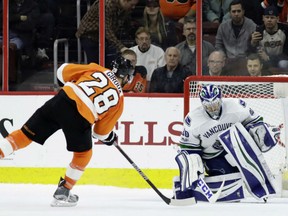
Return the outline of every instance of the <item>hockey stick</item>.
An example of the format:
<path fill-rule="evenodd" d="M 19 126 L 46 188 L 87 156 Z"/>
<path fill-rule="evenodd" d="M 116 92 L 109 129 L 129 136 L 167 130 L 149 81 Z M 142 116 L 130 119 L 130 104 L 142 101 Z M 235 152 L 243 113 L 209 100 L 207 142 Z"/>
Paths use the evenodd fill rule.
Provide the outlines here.
<path fill-rule="evenodd" d="M 162 194 L 158 189 L 149 179 L 143 172 L 121 148 L 116 141 L 113 144 L 120 152 L 129 162 L 142 177 L 150 186 L 161 198 L 166 204 L 174 206 L 185 206 L 189 205 L 196 204 L 196 201 L 194 197 L 193 198 L 181 199 L 178 200 L 173 198 L 169 198 Z"/>
<path fill-rule="evenodd" d="M 199 177 L 198 182 L 198 186 L 202 192 L 202 194 L 206 197 L 210 204 L 211 203 L 215 203 L 217 201 L 221 194 L 223 187 L 224 187 L 225 179 L 223 181 L 220 187 L 216 193 L 214 195 L 213 193 L 207 184 L 202 177 Z"/>

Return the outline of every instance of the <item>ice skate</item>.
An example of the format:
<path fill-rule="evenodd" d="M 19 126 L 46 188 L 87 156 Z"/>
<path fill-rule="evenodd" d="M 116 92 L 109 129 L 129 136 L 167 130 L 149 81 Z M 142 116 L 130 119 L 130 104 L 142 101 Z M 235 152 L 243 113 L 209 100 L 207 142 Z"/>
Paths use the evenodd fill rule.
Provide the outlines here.
<path fill-rule="evenodd" d="M 53 196 L 54 198 L 50 205 L 53 207 L 71 207 L 76 206 L 79 198 L 77 195 L 71 193 L 70 190 L 65 187 L 64 186 L 64 185 L 66 181 L 62 178 L 60 178 L 60 179 L 57 190 L 55 192 Z"/>

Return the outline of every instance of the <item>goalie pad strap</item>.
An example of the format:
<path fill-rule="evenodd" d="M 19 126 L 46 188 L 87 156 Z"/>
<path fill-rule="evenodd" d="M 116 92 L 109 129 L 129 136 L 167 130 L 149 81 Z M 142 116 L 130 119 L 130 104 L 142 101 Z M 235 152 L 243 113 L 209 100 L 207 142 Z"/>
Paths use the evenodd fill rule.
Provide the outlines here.
<path fill-rule="evenodd" d="M 275 194 L 274 183 L 274 179 L 268 166 L 265 161 L 264 157 L 256 144 L 250 135 L 241 123 L 237 123 L 219 135 L 219 140 L 227 153 L 229 154 L 235 159 L 236 165 L 241 173 L 243 179 L 246 184 L 248 191 L 257 199 L 261 199 L 270 195 Z"/>
<path fill-rule="evenodd" d="M 197 183 L 199 175 L 204 173 L 204 168 L 203 163 L 201 157 L 197 154 L 190 154 L 189 155 L 187 151 L 181 151 L 176 157 L 175 159 L 179 167 L 180 172 L 180 176 L 181 190 L 184 191 L 188 189 L 194 189 L 197 185 Z"/>

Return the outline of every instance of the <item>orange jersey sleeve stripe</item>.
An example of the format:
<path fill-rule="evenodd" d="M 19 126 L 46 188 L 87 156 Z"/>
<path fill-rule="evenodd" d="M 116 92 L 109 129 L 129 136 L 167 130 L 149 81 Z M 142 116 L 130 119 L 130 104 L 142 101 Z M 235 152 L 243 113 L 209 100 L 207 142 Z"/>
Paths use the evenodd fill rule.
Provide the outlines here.
<path fill-rule="evenodd" d="M 76 105 L 79 112 L 90 124 L 93 124 L 98 118 L 98 116 L 96 112 L 92 102 L 75 84 L 68 82 L 68 84 L 67 82 L 63 88 L 64 92 L 65 91 L 69 98 L 70 98 L 76 102 Z"/>

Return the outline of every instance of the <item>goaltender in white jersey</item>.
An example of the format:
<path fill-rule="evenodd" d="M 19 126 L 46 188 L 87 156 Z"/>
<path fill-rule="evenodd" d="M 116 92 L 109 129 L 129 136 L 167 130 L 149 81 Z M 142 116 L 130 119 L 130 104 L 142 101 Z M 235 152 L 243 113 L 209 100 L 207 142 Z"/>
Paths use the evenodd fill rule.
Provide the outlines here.
<path fill-rule="evenodd" d="M 222 104 L 221 115 L 219 115 L 219 118 L 215 119 L 207 112 L 205 110 L 202 106 L 191 112 L 186 116 L 184 124 L 184 130 L 180 138 L 180 142 L 182 149 L 190 151 L 191 147 L 194 151 L 199 151 L 203 153 L 202 157 L 205 159 L 210 159 L 220 155 L 224 150 L 222 146 L 218 140 L 218 135 L 222 132 L 229 128 L 237 122 L 241 122 L 245 123 L 262 121 L 262 117 L 254 113 L 254 111 L 247 107 L 245 102 L 241 100 L 236 100 L 236 103 L 234 99 L 226 99 Z"/>
<path fill-rule="evenodd" d="M 263 121 L 263 117 L 254 112 L 243 100 L 235 99 L 221 99 L 221 89 L 213 85 L 203 86 L 199 94 L 202 105 L 189 113 L 185 118 L 184 122 L 183 131 L 180 137 L 179 145 L 180 149 L 179 153 L 175 158 L 180 170 L 180 176 L 174 177 L 174 196 L 178 199 L 182 199 L 194 196 L 199 201 L 209 201 L 210 196 L 205 188 L 201 187 L 205 170 L 206 176 L 204 179 L 209 190 L 216 191 L 220 188 L 221 183 L 225 180 L 224 188 L 226 193 L 222 193 L 217 201 L 236 201 L 244 198 L 243 188 L 242 187 L 244 182 L 249 192 L 257 199 L 264 199 L 275 194 L 273 178 L 261 152 L 269 151 L 279 140 L 280 128 L 270 126 Z"/>

